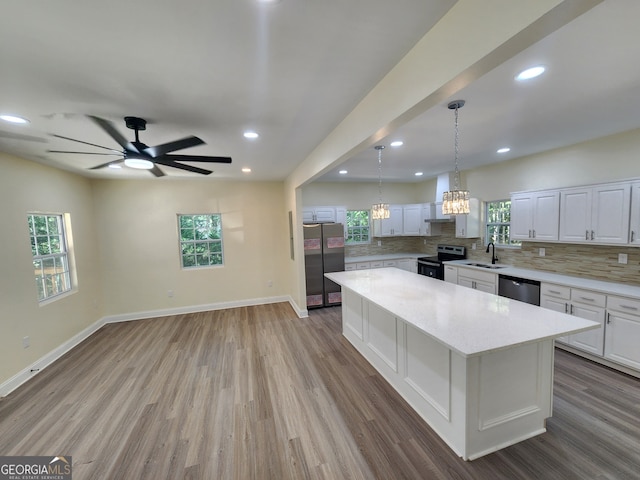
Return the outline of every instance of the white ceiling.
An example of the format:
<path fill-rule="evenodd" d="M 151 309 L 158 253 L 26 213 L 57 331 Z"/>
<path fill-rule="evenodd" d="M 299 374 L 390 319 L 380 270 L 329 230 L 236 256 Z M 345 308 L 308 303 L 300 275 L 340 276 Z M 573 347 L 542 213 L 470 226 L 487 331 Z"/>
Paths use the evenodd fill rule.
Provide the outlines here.
<path fill-rule="evenodd" d="M 88 176 L 106 178 L 155 178 L 147 172 L 89 168 L 107 161 L 104 156 L 53 154 L 47 150 L 103 151 L 53 137 L 52 133 L 110 147 L 117 145 L 84 115 L 93 115 L 113 121 L 124 136 L 133 140 L 133 132 L 124 127 L 123 116 L 140 116 L 148 120 L 147 130 L 140 133 L 140 140 L 151 146 L 195 134 L 208 144 L 175 153 L 233 157 L 233 164 L 192 164 L 216 170 L 208 178 L 282 180 L 320 143 L 369 91 L 453 5 L 456 0 L 285 0 L 266 6 L 251 0 L 160 2 L 153 0 L 90 2 L 59 0 L 52 2 L 9 2 L 0 17 L 0 113 L 20 114 L 32 120 L 28 126 L 0 124 L 0 150 Z M 452 99 L 463 98 L 468 104 L 460 111 L 461 169 L 530 154 L 621 131 L 640 127 L 640 67 L 640 38 L 636 23 L 640 15 L 640 2 L 634 0 L 605 1 L 458 92 Z M 384 150 L 383 176 L 386 180 L 409 181 L 423 180 L 453 168 L 453 113 L 444 104 L 433 108 L 378 143 L 387 144 L 394 139 L 404 140 L 404 147 Z M 334 169 L 319 180 L 377 180 L 377 156 L 373 148 L 367 148 L 341 166 L 350 172 L 342 177 Z M 524 66 L 541 63 L 548 67 L 546 75 L 526 85 L 516 85 L 512 77 Z M 201 178 L 195 174 L 163 167 L 169 178 Z M 249 142 L 241 134 L 249 128 L 260 133 L 259 139 Z M 507 145 L 513 149 L 503 157 L 495 154 L 496 148 Z M 249 167 L 254 171 L 246 176 L 240 168 Z M 414 171 L 424 171 L 424 177 L 415 178 Z"/>

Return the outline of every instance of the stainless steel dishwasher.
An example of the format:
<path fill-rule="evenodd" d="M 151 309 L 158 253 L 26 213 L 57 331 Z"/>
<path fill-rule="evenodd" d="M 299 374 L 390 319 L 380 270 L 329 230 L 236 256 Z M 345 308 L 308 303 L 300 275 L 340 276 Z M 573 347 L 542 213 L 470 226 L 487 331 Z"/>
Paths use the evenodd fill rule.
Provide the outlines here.
<path fill-rule="evenodd" d="M 498 295 L 538 306 L 540 305 L 540 282 L 538 281 L 505 275 L 499 275 L 498 291 Z"/>

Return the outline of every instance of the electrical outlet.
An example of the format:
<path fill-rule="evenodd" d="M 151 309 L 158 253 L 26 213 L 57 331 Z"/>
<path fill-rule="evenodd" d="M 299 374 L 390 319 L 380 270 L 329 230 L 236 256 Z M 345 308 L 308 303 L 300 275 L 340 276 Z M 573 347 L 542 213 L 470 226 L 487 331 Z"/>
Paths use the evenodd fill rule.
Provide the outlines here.
<path fill-rule="evenodd" d="M 545 248 L 539 248 L 539 255 L 540 257 L 544 257 L 546 253 Z"/>
<path fill-rule="evenodd" d="M 377 241 L 377 246 L 380 247 L 382 246 L 382 241 L 380 240 Z"/>
<path fill-rule="evenodd" d="M 270 279 L 267 283 L 268 287 L 272 287 L 273 285 L 273 281 L 271 280 Z"/>
<path fill-rule="evenodd" d="M 471 249 L 474 250 L 476 250 L 477 246 L 475 242 L 473 243 L 472 244 Z"/>
<path fill-rule="evenodd" d="M 621 264 L 627 264 L 628 262 L 628 254 L 625 254 L 622 253 L 618 254 L 618 263 Z"/>
<path fill-rule="evenodd" d="M 24 338 L 23 336 L 22 343 L 24 349 L 31 347 L 30 346 L 30 340 L 29 336 L 25 336 Z"/>
<path fill-rule="evenodd" d="M 171 298 L 172 296 L 173 298 L 174 294 L 173 290 L 168 290 L 167 292 L 167 296 Z"/>

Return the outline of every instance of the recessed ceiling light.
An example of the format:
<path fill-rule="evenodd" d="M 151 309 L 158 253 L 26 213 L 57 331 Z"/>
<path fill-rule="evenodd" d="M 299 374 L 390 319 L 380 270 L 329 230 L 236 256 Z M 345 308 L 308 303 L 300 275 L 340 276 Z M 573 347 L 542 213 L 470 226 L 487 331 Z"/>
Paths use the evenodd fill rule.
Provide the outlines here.
<path fill-rule="evenodd" d="M 523 81 L 531 79 L 537 77 L 545 72 L 545 67 L 541 65 L 535 66 L 527 69 L 519 73 L 515 78 L 519 81 Z"/>
<path fill-rule="evenodd" d="M 250 139 L 255 139 L 259 137 L 259 134 L 253 131 L 247 131 L 243 134 L 245 138 Z"/>
<path fill-rule="evenodd" d="M 110 164 L 108 167 L 112 169 L 120 169 L 122 168 L 121 165 L 117 164 Z"/>
<path fill-rule="evenodd" d="M 240 170 L 244 173 L 251 173 L 251 168 L 245 167 Z"/>
<path fill-rule="evenodd" d="M 344 175 L 348 173 L 348 171 L 346 170 L 340 170 L 339 173 L 340 175 Z"/>
<path fill-rule="evenodd" d="M 417 172 L 413 175 L 418 176 L 422 176 L 423 174 L 423 172 Z"/>
<path fill-rule="evenodd" d="M 3 114 L 4 115 L 0 115 L 0 119 L 1 119 L 7 122 L 17 124 L 25 124 L 30 123 L 28 119 L 22 117 L 16 116 L 15 115 Z"/>
<path fill-rule="evenodd" d="M 399 141 L 394 141 L 390 143 L 390 146 L 393 147 L 398 147 L 403 145 L 403 141 L 401 141 L 397 140 Z"/>
<path fill-rule="evenodd" d="M 511 149 L 508 147 L 504 147 L 499 149 L 498 148 L 497 153 L 506 153 L 510 151 Z"/>
<path fill-rule="evenodd" d="M 275 4 L 280 2 L 282 0 L 257 0 L 257 3 L 264 4 Z"/>

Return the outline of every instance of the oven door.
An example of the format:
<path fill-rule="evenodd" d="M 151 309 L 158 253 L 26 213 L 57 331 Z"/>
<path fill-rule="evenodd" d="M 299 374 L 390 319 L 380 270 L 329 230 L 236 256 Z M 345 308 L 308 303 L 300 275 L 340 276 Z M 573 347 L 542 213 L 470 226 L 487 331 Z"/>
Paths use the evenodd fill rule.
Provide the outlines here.
<path fill-rule="evenodd" d="M 439 263 L 429 262 L 418 260 L 417 264 L 418 268 L 418 274 L 430 277 L 441 280 L 444 280 L 444 269 L 443 265 Z"/>

